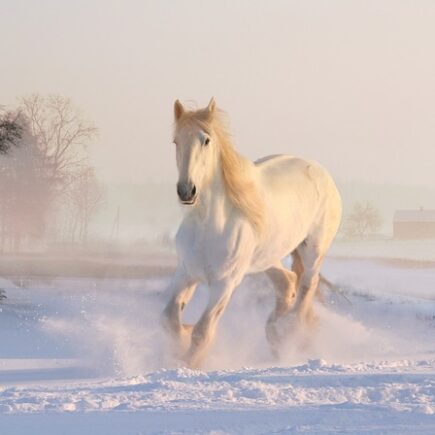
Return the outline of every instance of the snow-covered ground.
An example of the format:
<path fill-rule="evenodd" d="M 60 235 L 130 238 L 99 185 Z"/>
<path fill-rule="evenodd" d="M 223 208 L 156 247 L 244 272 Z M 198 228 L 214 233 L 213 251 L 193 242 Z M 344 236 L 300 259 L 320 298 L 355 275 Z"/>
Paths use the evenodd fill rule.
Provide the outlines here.
<path fill-rule="evenodd" d="M 435 434 L 435 267 L 410 268 L 371 260 L 327 259 L 323 274 L 340 287 L 340 292 L 324 291 L 324 302 L 317 301 L 318 327 L 312 336 L 305 331 L 295 331 L 289 336 L 280 362 L 273 360 L 269 353 L 264 332 L 264 323 L 274 303 L 272 290 L 264 276 L 248 277 L 235 295 L 222 319 L 215 344 L 203 369 L 196 372 L 182 367 L 172 359 L 165 337 L 160 331 L 158 318 L 167 296 L 165 291 L 169 278 L 128 279 L 59 279 L 0 280 L 0 288 L 5 288 L 8 298 L 0 306 L 0 434 L 131 434 L 244 433 L 248 434 L 293 433 Z M 196 320 L 205 303 L 208 292 L 201 287 L 186 312 L 187 321 Z"/>

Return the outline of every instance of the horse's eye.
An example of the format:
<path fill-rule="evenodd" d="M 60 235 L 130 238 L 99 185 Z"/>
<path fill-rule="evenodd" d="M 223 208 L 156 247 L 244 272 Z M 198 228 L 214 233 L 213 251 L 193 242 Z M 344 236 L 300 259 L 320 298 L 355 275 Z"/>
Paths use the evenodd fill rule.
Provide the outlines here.
<path fill-rule="evenodd" d="M 210 138 L 207 137 L 204 142 L 204 145 L 207 146 L 210 142 Z"/>

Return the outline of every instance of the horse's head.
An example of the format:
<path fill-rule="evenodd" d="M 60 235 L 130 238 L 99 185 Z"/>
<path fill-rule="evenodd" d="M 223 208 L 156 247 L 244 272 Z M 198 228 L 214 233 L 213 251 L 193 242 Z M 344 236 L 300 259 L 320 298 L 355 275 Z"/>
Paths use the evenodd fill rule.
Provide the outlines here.
<path fill-rule="evenodd" d="M 216 165 L 218 152 L 216 143 L 211 126 L 216 107 L 213 97 L 207 107 L 194 111 L 185 110 L 181 103 L 177 100 L 174 105 L 175 126 L 174 137 L 174 142 L 176 146 L 176 158 L 179 175 L 177 186 L 177 192 L 181 203 L 192 206 L 196 204 L 201 191 L 208 186 L 213 176 Z"/>

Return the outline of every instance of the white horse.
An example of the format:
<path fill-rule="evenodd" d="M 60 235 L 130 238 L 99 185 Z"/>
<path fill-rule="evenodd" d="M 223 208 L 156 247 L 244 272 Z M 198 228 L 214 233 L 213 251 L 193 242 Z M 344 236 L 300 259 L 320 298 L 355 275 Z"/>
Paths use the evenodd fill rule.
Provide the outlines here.
<path fill-rule="evenodd" d="M 316 163 L 285 155 L 267 156 L 253 163 L 239 155 L 234 149 L 220 113 L 213 98 L 205 109 L 187 111 L 177 99 L 174 106 L 175 122 L 174 139 L 179 177 L 177 188 L 179 199 L 186 207 L 186 214 L 176 235 L 178 266 L 171 285 L 172 296 L 163 313 L 162 320 L 177 342 L 184 362 L 193 368 L 199 366 L 214 335 L 218 321 L 236 288 L 246 274 L 265 271 L 276 288 L 276 305 L 266 324 L 266 334 L 272 350 L 276 355 L 282 338 L 277 323 L 293 317 L 306 325 L 314 320 L 312 305 L 319 281 L 319 272 L 323 259 L 337 232 L 341 218 L 341 199 L 334 182 L 326 170 Z M 194 325 L 182 324 L 182 311 L 191 298 L 198 283 L 207 284 L 210 292 L 208 305 L 198 322 Z M 293 253 L 292 271 L 283 267 L 282 259 Z"/>

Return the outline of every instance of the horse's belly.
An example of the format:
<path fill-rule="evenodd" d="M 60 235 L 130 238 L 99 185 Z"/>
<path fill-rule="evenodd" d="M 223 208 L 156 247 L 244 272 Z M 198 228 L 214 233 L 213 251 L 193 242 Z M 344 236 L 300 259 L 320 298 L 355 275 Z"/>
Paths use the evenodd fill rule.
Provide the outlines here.
<path fill-rule="evenodd" d="M 258 244 L 252 258 L 250 270 L 250 273 L 260 272 L 278 264 L 282 259 L 290 254 L 304 241 L 307 236 L 309 228 L 313 222 L 313 213 L 308 209 L 304 209 L 303 205 L 296 206 L 293 204 L 297 203 L 292 196 L 285 193 L 279 196 L 275 196 L 273 204 L 269 201 L 268 208 L 269 212 L 268 219 L 267 231 L 264 238 Z"/>
<path fill-rule="evenodd" d="M 305 236 L 301 232 L 295 233 L 291 233 L 291 228 L 287 228 L 287 229 L 274 236 L 269 238 L 263 243 L 258 246 L 253 255 L 250 268 L 249 269 L 249 273 L 257 273 L 268 269 L 273 266 L 277 265 L 282 259 L 290 254 L 303 240 Z"/>

